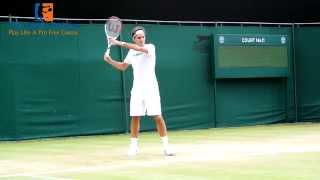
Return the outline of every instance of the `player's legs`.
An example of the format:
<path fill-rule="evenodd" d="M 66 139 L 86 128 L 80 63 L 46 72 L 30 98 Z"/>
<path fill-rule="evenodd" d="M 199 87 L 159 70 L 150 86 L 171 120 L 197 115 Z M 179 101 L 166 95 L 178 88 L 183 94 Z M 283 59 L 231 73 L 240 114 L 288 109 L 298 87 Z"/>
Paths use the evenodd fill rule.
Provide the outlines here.
<path fill-rule="evenodd" d="M 163 115 L 158 115 L 154 116 L 154 119 L 156 124 L 157 130 L 161 138 L 162 137 L 167 136 L 167 131 L 165 122 L 162 116 Z"/>
<path fill-rule="evenodd" d="M 129 148 L 128 153 L 129 156 L 133 156 L 137 154 L 138 152 L 138 138 L 140 126 L 140 116 L 132 116 L 131 123 L 131 128 L 130 126 L 131 132 L 130 144 Z"/>
<path fill-rule="evenodd" d="M 138 138 L 140 126 L 140 116 L 133 116 L 131 120 L 131 128 L 130 126 L 131 132 L 131 138 Z"/>
<path fill-rule="evenodd" d="M 167 131 L 166 125 L 164 120 L 162 116 L 163 115 L 155 115 L 154 118 L 156 124 L 157 130 L 160 136 L 161 142 L 162 140 L 163 147 L 163 151 L 166 156 L 174 156 L 175 154 L 171 148 L 170 148 L 168 140 Z"/>
<path fill-rule="evenodd" d="M 145 103 L 144 103 L 143 99 L 138 96 L 132 95 L 130 101 L 130 116 L 132 117 L 130 127 L 131 133 L 130 144 L 129 148 L 128 153 L 129 156 L 133 156 L 137 154 L 138 152 L 138 138 L 140 126 L 140 116 L 144 116 L 146 111 Z"/>

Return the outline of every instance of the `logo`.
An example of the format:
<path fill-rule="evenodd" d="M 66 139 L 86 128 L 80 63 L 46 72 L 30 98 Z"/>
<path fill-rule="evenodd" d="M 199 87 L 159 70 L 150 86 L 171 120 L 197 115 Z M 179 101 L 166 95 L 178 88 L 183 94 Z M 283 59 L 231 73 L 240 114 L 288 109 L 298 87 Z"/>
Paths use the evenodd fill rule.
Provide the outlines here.
<path fill-rule="evenodd" d="M 225 39 L 224 36 L 219 36 L 219 43 L 222 44 L 223 44 Z"/>
<path fill-rule="evenodd" d="M 193 50 L 194 50 L 201 53 L 206 54 L 210 51 L 210 40 L 211 36 L 209 35 L 203 35 L 197 34 L 199 35 L 196 35 L 197 40 L 193 42 Z"/>
<path fill-rule="evenodd" d="M 35 3 L 34 8 L 35 17 L 36 21 L 40 21 L 43 22 L 43 21 L 48 23 L 49 22 L 53 22 L 54 17 L 53 14 L 53 3 Z"/>
<path fill-rule="evenodd" d="M 281 44 L 285 44 L 286 42 L 286 37 L 282 36 L 281 39 Z"/>
<path fill-rule="evenodd" d="M 139 56 L 144 54 L 142 52 L 138 52 L 135 54 L 132 55 L 135 56 Z"/>
<path fill-rule="evenodd" d="M 54 14 L 53 10 L 54 6 L 54 3 L 35 3 L 34 6 L 34 13 L 35 21 L 37 22 L 11 22 L 10 20 L 10 25 L 8 31 L 8 35 L 12 37 L 20 37 L 25 36 L 36 37 L 34 36 L 42 37 L 46 37 L 69 36 L 77 36 L 80 34 L 79 29 L 80 25 L 79 24 L 67 23 L 57 23 L 53 22 L 54 20 Z"/>

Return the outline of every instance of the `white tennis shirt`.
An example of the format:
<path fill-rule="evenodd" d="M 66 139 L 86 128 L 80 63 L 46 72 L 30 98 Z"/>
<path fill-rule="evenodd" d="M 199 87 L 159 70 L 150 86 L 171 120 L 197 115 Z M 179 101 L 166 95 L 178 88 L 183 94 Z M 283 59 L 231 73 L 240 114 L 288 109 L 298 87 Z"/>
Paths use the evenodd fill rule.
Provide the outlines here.
<path fill-rule="evenodd" d="M 124 62 L 132 65 L 133 69 L 133 84 L 131 92 L 131 96 L 134 96 L 143 99 L 157 97 L 159 97 L 159 89 L 157 80 L 155 72 L 156 59 L 155 46 L 152 44 L 145 44 L 144 47 L 148 49 L 148 53 L 146 53 L 130 49 L 124 61 Z"/>

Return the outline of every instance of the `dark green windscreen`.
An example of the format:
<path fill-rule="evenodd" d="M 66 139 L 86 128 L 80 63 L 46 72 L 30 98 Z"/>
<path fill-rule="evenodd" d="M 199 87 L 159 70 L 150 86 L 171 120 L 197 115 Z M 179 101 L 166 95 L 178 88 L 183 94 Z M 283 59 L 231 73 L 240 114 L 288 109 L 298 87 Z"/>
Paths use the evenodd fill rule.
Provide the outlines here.
<path fill-rule="evenodd" d="M 58 23 L 56 30 L 63 34 L 58 35 L 50 34 L 50 30 L 42 27 L 38 33 L 32 35 L 30 29 L 39 29 L 34 23 L 22 23 L 25 34 L 18 36 L 9 35 L 9 30 L 15 29 L 8 22 L 2 22 L 0 26 L 1 49 L 0 58 L 0 122 L 0 140 L 11 140 L 95 134 L 122 133 L 129 131 L 129 110 L 130 92 L 132 85 L 132 67 L 122 73 L 104 62 L 103 55 L 106 48 L 106 42 L 102 24 L 82 24 L 75 27 L 76 34 L 67 35 L 62 33 L 63 25 Z M 239 34 L 280 34 L 287 35 L 289 44 L 291 37 L 291 29 L 283 27 L 215 27 L 148 24 L 144 25 L 147 31 L 147 42 L 153 43 L 156 47 L 156 73 L 159 84 L 163 114 L 169 130 L 174 129 L 190 129 L 262 124 L 291 120 L 295 113 L 291 50 L 288 45 L 288 68 L 286 77 L 263 78 L 223 79 L 213 79 L 212 73 L 214 68 L 213 57 L 212 36 L 218 33 Z M 115 60 L 120 61 L 126 56 L 127 50 L 112 46 L 111 55 Z M 154 122 L 150 117 L 142 119 L 141 130 L 146 131 L 156 129 Z M 131 42 L 130 31 L 135 24 L 125 24 L 120 39 Z M 301 47 L 301 61 L 310 54 Z M 315 103 L 309 96 L 305 96 L 306 103 Z M 300 92 L 305 94 L 309 89 Z M 304 81 L 307 86 L 309 81 Z M 318 72 L 314 69 L 313 73 Z"/>
<path fill-rule="evenodd" d="M 297 27 L 295 30 L 295 55 L 296 59 L 297 79 L 296 77 L 297 85 L 298 106 L 299 114 L 299 120 L 304 121 L 320 121 L 320 50 L 320 27 Z"/>

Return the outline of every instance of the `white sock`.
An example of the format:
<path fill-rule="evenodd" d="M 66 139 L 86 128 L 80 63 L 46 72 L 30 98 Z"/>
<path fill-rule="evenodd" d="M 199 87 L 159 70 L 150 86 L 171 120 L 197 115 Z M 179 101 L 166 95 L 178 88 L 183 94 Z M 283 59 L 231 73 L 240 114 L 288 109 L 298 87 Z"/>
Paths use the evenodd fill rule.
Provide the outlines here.
<path fill-rule="evenodd" d="M 131 142 L 131 144 L 129 145 L 136 146 L 137 148 L 138 144 L 138 138 L 130 138 Z"/>
<path fill-rule="evenodd" d="M 162 136 L 164 137 L 160 137 L 162 143 L 164 148 L 167 149 L 169 145 L 168 141 L 168 137 L 166 136 Z"/>

